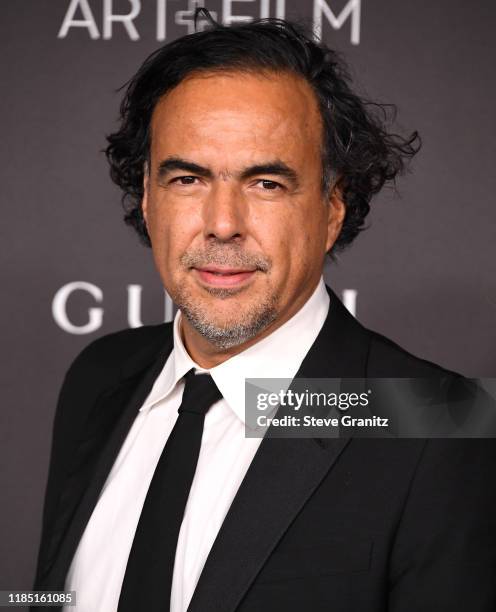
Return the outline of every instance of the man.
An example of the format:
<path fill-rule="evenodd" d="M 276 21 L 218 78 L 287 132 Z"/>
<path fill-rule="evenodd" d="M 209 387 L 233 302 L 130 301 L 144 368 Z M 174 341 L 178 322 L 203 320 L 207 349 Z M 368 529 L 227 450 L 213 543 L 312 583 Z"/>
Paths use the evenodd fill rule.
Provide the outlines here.
<path fill-rule="evenodd" d="M 344 67 L 332 51 L 311 41 L 298 28 L 281 21 L 270 20 L 228 27 L 217 26 L 167 44 L 147 59 L 127 88 L 120 130 L 109 137 L 108 156 L 114 181 L 122 187 L 128 202 L 126 219 L 151 247 L 162 282 L 179 309 L 174 323 L 120 332 L 95 341 L 76 359 L 65 379 L 56 413 L 36 588 L 76 590 L 78 611 L 168 610 L 176 612 L 328 611 L 494 611 L 496 603 L 495 448 L 491 440 L 357 439 L 258 439 L 244 436 L 244 378 L 429 377 L 450 373 L 417 358 L 356 322 L 321 280 L 325 256 L 349 244 L 362 228 L 372 195 L 402 170 L 405 158 L 416 153 L 417 136 L 405 140 L 391 135 L 351 89 Z"/>

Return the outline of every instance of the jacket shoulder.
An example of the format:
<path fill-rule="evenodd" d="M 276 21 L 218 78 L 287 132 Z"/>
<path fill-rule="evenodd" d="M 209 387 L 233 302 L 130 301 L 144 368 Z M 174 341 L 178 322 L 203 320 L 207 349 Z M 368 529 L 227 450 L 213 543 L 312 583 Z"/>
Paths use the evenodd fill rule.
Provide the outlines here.
<path fill-rule="evenodd" d="M 80 421 L 88 407 L 92 405 L 101 394 L 112 388 L 129 375 L 144 369 L 159 354 L 160 350 L 170 344 L 172 349 L 172 322 L 154 326 L 147 326 L 115 332 L 101 337 L 93 341 L 77 355 L 65 375 L 59 395 L 55 417 L 55 427 L 60 422 L 68 426 L 67 420 Z"/>
<path fill-rule="evenodd" d="M 441 376 L 459 376 L 459 374 L 448 370 L 439 365 L 424 359 L 418 357 L 412 354 L 388 338 L 374 331 L 367 330 L 370 338 L 367 373 L 369 377 L 394 377 L 417 378 Z"/>
<path fill-rule="evenodd" d="M 102 374 L 107 377 L 118 376 L 124 366 L 130 359 L 141 356 L 145 359 L 147 355 L 152 356 L 172 338 L 172 322 L 163 324 L 122 330 L 99 337 L 88 345 L 76 356 L 67 373 L 66 377 L 72 377 L 79 374 L 86 375 L 90 374 L 99 378 Z"/>

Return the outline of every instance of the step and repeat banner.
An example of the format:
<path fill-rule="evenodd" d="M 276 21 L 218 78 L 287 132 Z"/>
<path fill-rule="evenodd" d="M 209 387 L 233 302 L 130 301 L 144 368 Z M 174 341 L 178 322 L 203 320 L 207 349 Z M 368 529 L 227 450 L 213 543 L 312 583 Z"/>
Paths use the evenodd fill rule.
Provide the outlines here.
<path fill-rule="evenodd" d="M 218 21 L 228 24 L 269 16 L 299 20 L 347 59 L 358 91 L 370 99 L 398 105 L 395 131 L 405 134 L 418 129 L 424 145 L 394 189 L 387 189 L 373 200 L 366 231 L 336 261 L 327 263 L 325 277 L 357 318 L 414 353 L 471 377 L 496 377 L 496 259 L 495 86 L 494 77 L 496 5 L 488 0 L 471 3 L 455 0 L 400 2 L 393 0 L 67 0 L 4 0 L 0 7 L 2 59 L 2 233 L 3 259 L 2 286 L 2 526 L 1 589 L 29 588 L 33 577 L 55 402 L 63 374 L 76 354 L 92 339 L 119 329 L 170 320 L 175 311 L 154 270 L 151 253 L 123 223 L 119 191 L 110 181 L 104 153 L 105 136 L 115 130 L 122 87 L 149 53 L 165 42 L 194 31 L 194 8 L 204 4 Z"/>

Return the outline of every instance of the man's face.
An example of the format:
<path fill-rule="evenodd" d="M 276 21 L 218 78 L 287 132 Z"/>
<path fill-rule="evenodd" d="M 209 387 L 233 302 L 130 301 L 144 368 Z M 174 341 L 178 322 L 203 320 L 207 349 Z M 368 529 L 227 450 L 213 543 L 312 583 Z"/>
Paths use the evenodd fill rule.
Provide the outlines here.
<path fill-rule="evenodd" d="M 181 310 L 192 330 L 220 349 L 226 349 L 266 335 L 291 317 L 311 295 L 321 276 L 325 254 L 338 236 L 344 214 L 344 206 L 338 195 L 324 197 L 322 193 L 322 123 L 314 93 L 304 80 L 290 74 L 219 73 L 193 75 L 182 82 L 159 101 L 152 116 L 150 168 L 145 178 L 143 210 L 156 264 L 166 290 Z"/>

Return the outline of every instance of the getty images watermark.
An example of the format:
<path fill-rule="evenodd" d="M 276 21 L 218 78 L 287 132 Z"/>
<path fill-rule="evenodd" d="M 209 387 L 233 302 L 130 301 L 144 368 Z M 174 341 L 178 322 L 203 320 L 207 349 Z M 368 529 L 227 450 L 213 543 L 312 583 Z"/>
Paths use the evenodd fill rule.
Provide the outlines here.
<path fill-rule="evenodd" d="M 428 379 L 398 378 L 340 378 L 246 379 L 245 392 L 245 421 L 247 437 L 337 438 L 341 437 L 428 438 L 477 438 L 496 437 L 496 379 L 474 380 L 452 375 L 446 375 Z"/>

